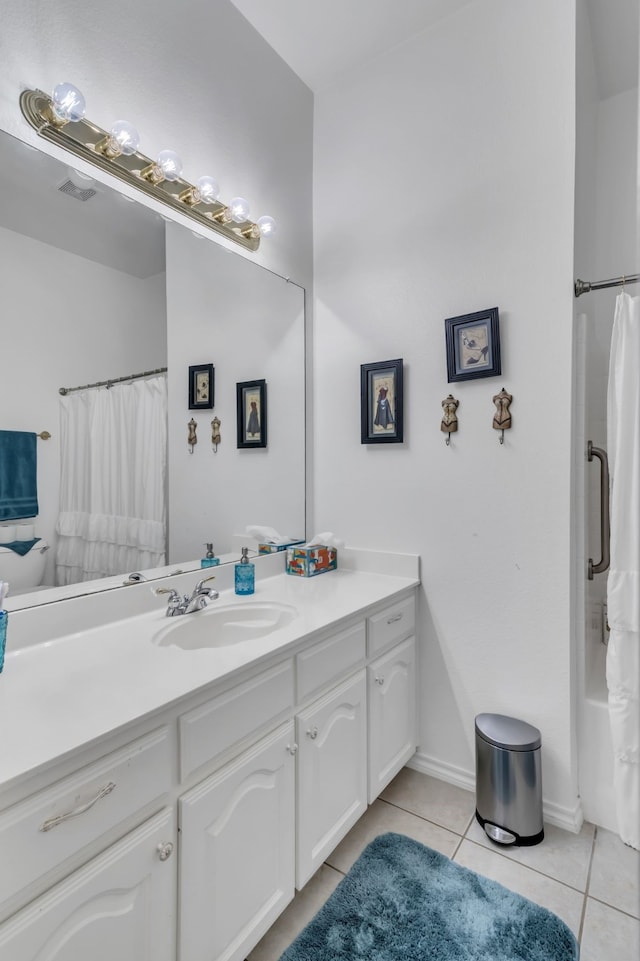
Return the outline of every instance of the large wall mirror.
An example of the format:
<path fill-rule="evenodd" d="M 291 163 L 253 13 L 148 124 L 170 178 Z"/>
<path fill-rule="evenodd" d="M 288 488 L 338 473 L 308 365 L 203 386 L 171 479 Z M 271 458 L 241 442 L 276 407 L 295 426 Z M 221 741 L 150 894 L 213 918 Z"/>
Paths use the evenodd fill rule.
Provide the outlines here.
<path fill-rule="evenodd" d="M 39 516 L 32 520 L 36 535 L 51 545 L 40 591 L 10 592 L 12 610 L 62 596 L 55 584 L 56 528 L 61 495 L 60 387 L 73 388 L 167 366 L 168 395 L 166 497 L 167 567 L 195 567 L 209 541 L 220 556 L 233 551 L 233 534 L 241 534 L 247 525 L 269 526 L 288 536 L 305 537 L 305 334 L 303 289 L 214 241 L 200 237 L 100 183 L 86 180 L 65 164 L 0 131 L 0 305 L 3 337 L 0 385 L 0 430 L 50 432 L 51 439 L 37 441 Z M 237 447 L 236 384 L 264 380 L 267 399 L 267 447 Z M 214 407 L 189 408 L 189 366 L 213 365 Z M 113 579 L 85 581 L 90 592 L 114 584 Z M 188 444 L 188 421 L 196 420 L 198 444 Z M 219 419 L 220 444 L 212 444 L 212 418 Z"/>

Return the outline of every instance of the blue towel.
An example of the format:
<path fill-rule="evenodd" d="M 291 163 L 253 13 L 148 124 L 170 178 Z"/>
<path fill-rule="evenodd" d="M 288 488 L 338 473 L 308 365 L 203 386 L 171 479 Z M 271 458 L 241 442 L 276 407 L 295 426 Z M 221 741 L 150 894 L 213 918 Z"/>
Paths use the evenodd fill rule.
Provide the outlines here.
<path fill-rule="evenodd" d="M 11 550 L 22 556 L 26 555 L 41 539 L 38 537 L 28 541 L 16 541 L 4 543 L 0 543 L 0 548 L 6 548 Z"/>
<path fill-rule="evenodd" d="M 38 514 L 37 486 L 37 438 L 35 432 L 7 431 L 0 430 L 0 520 L 33 517 Z"/>

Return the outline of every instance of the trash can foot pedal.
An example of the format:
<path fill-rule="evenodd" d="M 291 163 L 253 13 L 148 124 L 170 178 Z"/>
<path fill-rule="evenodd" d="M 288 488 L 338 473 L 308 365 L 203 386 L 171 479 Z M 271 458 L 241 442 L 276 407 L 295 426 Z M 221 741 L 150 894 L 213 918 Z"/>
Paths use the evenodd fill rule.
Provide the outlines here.
<path fill-rule="evenodd" d="M 485 822 L 484 829 L 488 837 L 495 842 L 502 844 L 514 844 L 517 840 L 515 835 L 508 831 L 500 827 L 489 822 Z"/>

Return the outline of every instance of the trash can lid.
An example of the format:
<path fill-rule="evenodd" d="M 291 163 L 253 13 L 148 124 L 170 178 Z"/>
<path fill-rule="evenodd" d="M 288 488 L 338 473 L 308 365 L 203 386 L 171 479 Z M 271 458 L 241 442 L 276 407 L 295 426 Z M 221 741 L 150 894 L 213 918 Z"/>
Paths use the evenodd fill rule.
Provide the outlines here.
<path fill-rule="evenodd" d="M 489 743 L 501 748 L 519 751 L 535 750 L 541 746 L 541 734 L 537 728 L 521 720 L 499 714 L 483 713 L 476 716 L 475 725 L 477 734 Z"/>

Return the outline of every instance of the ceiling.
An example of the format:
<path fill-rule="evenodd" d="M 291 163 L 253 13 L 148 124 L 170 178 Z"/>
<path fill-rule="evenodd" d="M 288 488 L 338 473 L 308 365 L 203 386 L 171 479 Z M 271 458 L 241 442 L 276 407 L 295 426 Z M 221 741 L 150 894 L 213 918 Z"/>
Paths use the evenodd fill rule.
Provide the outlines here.
<path fill-rule="evenodd" d="M 352 67 L 366 62 L 468 4 L 480 0 L 232 0 L 235 6 L 314 93 L 333 83 L 337 77 Z M 594 46 L 594 59 L 600 97 L 604 99 L 638 85 L 639 0 L 586 0 Z"/>

